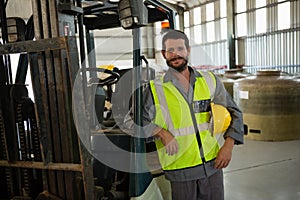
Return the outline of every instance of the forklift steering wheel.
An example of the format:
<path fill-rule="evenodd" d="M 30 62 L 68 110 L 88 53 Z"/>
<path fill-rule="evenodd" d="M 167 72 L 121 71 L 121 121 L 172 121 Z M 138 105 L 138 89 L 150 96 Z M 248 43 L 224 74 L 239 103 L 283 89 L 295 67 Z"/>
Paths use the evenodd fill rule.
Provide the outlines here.
<path fill-rule="evenodd" d="M 94 78 L 92 79 L 93 81 L 91 82 L 96 83 L 101 86 L 107 85 L 111 85 L 115 83 L 119 80 L 120 76 L 118 73 L 111 70 L 100 68 L 87 68 L 86 71 L 90 71 L 99 72 L 109 75 L 109 76 L 103 79 L 98 78 Z"/>

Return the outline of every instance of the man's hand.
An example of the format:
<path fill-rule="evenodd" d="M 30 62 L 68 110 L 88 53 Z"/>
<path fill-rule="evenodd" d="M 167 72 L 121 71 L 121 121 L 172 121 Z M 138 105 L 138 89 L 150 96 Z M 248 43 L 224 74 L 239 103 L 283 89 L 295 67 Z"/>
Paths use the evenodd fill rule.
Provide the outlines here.
<path fill-rule="evenodd" d="M 177 153 L 178 151 L 178 144 L 176 140 L 172 134 L 166 130 L 162 128 L 161 127 L 158 131 L 156 128 L 156 132 L 155 136 L 158 136 L 160 138 L 166 149 L 166 153 L 170 156 L 171 156 Z"/>
<path fill-rule="evenodd" d="M 231 160 L 232 155 L 232 151 L 234 144 L 234 139 L 227 137 L 224 144 L 221 148 L 219 152 L 215 161 L 215 168 L 217 169 L 226 168 L 229 164 Z"/>

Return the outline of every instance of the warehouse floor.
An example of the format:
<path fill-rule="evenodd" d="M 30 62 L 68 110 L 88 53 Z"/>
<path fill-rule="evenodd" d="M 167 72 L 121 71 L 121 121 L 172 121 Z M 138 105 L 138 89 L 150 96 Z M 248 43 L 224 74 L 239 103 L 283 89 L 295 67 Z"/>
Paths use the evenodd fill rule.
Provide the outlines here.
<path fill-rule="evenodd" d="M 300 200 L 300 140 L 276 142 L 272 142 L 256 141 L 246 138 L 244 144 L 235 146 L 233 152 L 232 159 L 229 166 L 224 169 L 225 200 Z M 164 196 L 163 200 L 171 200 L 170 184 L 163 178 L 157 182 L 161 182 L 160 187 Z M 151 164 L 155 169 L 159 168 L 157 157 L 151 157 Z M 221 136 L 218 140 L 221 146 L 224 141 Z M 157 173 L 161 173 L 159 169 Z"/>
<path fill-rule="evenodd" d="M 225 200 L 300 200 L 300 140 L 277 142 L 272 142 L 254 141 L 246 138 L 244 145 L 235 146 L 231 163 L 224 171 L 225 182 Z"/>

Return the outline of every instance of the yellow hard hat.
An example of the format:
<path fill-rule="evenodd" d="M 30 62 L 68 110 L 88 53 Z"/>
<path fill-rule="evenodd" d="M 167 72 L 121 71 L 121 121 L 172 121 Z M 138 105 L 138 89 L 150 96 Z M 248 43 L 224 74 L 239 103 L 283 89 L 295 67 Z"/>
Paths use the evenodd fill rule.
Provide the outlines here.
<path fill-rule="evenodd" d="M 211 104 L 212 113 L 213 121 L 213 129 L 212 131 L 213 135 L 224 133 L 228 128 L 231 122 L 231 116 L 227 109 L 224 106 L 212 103 Z"/>
<path fill-rule="evenodd" d="M 104 72 L 97 72 L 97 77 L 100 79 L 104 79 L 110 76 L 112 76 Z M 101 65 L 96 68 L 100 68 L 108 70 L 113 71 L 114 67 L 114 65 Z"/>
<path fill-rule="evenodd" d="M 99 68 L 111 70 L 114 70 L 112 69 L 116 66 L 109 64 L 111 65 L 101 65 L 97 67 Z"/>

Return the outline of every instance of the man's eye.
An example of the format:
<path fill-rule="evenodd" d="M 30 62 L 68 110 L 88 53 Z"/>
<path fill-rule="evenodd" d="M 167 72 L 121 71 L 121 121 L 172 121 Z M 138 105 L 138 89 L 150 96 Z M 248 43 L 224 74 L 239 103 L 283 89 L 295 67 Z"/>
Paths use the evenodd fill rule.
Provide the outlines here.
<path fill-rule="evenodd" d="M 166 51 L 173 53 L 171 52 L 174 52 L 174 48 L 171 48 Z"/>
<path fill-rule="evenodd" d="M 176 48 L 179 50 L 177 51 L 181 51 L 185 48 L 181 47 Z"/>

